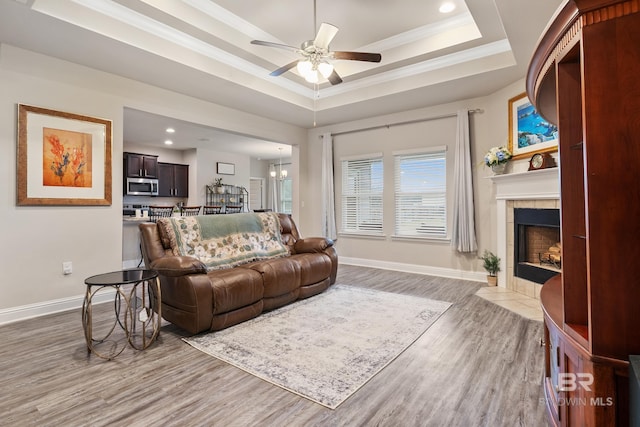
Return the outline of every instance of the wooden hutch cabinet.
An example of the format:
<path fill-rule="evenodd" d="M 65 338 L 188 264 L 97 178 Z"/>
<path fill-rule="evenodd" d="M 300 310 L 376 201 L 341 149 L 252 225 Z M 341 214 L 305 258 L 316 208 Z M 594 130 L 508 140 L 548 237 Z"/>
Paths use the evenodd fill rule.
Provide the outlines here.
<path fill-rule="evenodd" d="M 636 270 L 636 263 L 640 263 L 640 1 L 570 0 L 564 2 L 540 40 L 531 62 L 527 79 L 527 92 L 540 114 L 559 128 L 562 258 L 562 276 L 551 279 L 542 287 L 541 298 L 545 316 L 546 360 L 544 388 L 550 424 L 568 426 L 625 426 L 629 424 L 629 398 L 628 389 L 629 355 L 640 354 L 640 276 Z"/>

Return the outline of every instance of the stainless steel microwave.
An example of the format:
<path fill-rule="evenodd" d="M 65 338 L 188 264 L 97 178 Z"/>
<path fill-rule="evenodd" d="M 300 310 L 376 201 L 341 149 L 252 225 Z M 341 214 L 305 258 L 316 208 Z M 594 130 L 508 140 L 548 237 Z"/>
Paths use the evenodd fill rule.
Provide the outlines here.
<path fill-rule="evenodd" d="M 144 178 L 126 178 L 125 195 L 133 195 L 154 196 L 158 195 L 158 179 Z"/>

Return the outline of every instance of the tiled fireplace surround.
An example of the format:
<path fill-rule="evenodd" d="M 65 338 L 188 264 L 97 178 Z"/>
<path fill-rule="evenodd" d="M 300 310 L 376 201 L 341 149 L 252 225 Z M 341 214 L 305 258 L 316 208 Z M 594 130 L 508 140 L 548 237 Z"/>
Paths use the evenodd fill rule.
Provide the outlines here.
<path fill-rule="evenodd" d="M 541 209 L 560 208 L 559 191 L 558 168 L 551 168 L 542 170 L 496 175 L 489 178 L 494 182 L 497 205 L 497 254 L 501 260 L 501 270 L 498 274 L 498 286 L 539 299 L 541 285 L 515 276 L 513 263 L 514 255 L 514 208 L 537 208 Z"/>

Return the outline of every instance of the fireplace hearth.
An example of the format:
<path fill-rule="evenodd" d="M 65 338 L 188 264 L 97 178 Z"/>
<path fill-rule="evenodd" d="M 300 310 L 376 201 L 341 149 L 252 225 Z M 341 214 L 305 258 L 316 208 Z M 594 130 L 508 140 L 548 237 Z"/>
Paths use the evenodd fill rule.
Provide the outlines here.
<path fill-rule="evenodd" d="M 561 272 L 560 214 L 558 209 L 548 209 L 514 208 L 514 276 L 519 277 L 537 283 L 542 284 L 552 277 Z"/>

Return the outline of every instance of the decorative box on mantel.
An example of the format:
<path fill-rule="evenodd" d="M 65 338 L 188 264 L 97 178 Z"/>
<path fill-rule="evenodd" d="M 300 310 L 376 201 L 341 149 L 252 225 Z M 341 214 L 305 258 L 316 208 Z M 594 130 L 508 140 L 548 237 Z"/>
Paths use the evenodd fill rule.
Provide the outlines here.
<path fill-rule="evenodd" d="M 514 207 L 533 208 L 559 208 L 559 167 L 531 171 L 489 176 L 495 185 L 497 206 L 496 210 L 497 254 L 502 261 L 501 270 L 498 274 L 498 285 L 514 291 L 522 293 L 535 298 L 539 298 L 540 286 L 531 282 L 514 277 L 514 239 L 514 222 L 513 211 Z"/>

